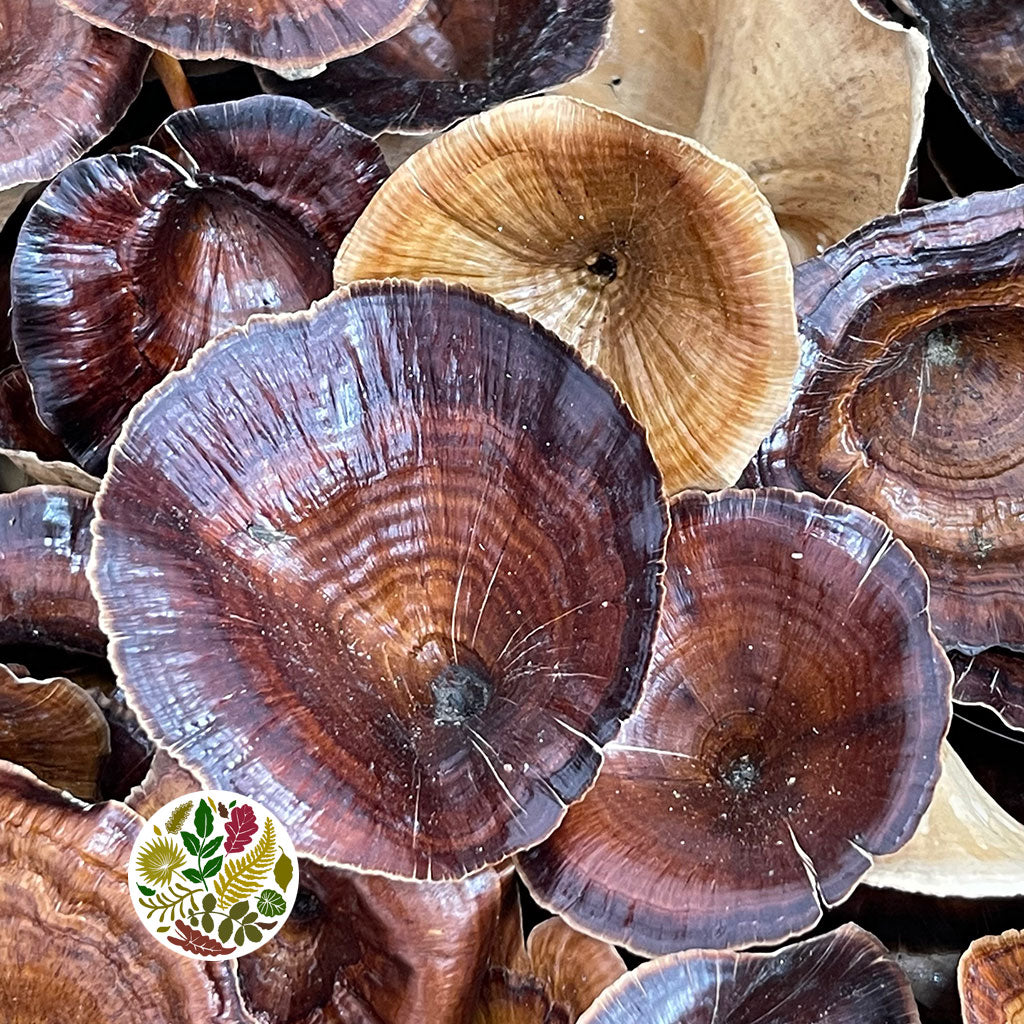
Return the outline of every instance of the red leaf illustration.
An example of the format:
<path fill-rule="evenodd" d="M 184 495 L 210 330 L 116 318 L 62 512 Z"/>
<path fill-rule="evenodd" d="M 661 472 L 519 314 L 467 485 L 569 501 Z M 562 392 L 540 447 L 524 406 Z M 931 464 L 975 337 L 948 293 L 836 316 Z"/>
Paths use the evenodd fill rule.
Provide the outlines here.
<path fill-rule="evenodd" d="M 227 838 L 224 848 L 226 853 L 236 853 L 242 851 L 252 840 L 259 827 L 254 811 L 249 805 L 242 804 L 231 809 L 230 818 L 225 827 Z"/>
<path fill-rule="evenodd" d="M 168 936 L 168 942 L 181 947 L 187 952 L 203 956 L 224 955 L 235 951 L 236 947 L 225 947 L 199 930 L 190 927 L 181 920 L 177 920 L 175 924 L 180 936 Z"/>

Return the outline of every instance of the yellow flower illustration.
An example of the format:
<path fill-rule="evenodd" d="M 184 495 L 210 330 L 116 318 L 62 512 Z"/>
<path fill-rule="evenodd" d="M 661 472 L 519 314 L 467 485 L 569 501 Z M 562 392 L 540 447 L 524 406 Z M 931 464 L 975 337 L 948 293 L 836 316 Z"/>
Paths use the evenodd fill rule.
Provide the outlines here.
<path fill-rule="evenodd" d="M 140 851 L 137 862 L 137 869 L 146 882 L 152 885 L 165 885 L 171 880 L 175 872 L 186 864 L 186 853 L 177 843 L 170 839 L 161 837 L 153 839 Z"/>

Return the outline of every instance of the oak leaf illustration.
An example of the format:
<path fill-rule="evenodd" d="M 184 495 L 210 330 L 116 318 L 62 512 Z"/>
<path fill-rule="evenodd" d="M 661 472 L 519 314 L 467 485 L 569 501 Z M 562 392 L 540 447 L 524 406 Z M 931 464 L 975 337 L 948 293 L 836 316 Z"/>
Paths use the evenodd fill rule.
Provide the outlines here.
<path fill-rule="evenodd" d="M 179 934 L 168 936 L 167 941 L 182 948 L 187 952 L 202 956 L 212 956 L 228 954 L 234 952 L 236 947 L 226 947 L 197 929 L 191 928 L 182 920 L 176 920 L 175 926 Z"/>
<path fill-rule="evenodd" d="M 255 814 L 251 806 L 243 804 L 231 810 L 229 820 L 224 826 L 227 837 L 224 849 L 228 854 L 241 852 L 252 840 L 259 827 Z"/>

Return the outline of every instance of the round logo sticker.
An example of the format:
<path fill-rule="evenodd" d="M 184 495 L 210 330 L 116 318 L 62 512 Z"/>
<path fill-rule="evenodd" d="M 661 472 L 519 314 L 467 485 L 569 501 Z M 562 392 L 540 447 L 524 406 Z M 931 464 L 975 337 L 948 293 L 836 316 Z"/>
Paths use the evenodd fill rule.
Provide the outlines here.
<path fill-rule="evenodd" d="M 294 904 L 298 887 L 297 861 L 294 849 L 278 819 L 254 799 L 223 791 L 201 791 L 184 796 L 165 805 L 149 819 L 134 844 L 129 864 L 129 888 L 134 907 L 152 935 L 173 950 L 194 959 L 217 960 L 240 957 L 259 948 L 278 932 Z"/>

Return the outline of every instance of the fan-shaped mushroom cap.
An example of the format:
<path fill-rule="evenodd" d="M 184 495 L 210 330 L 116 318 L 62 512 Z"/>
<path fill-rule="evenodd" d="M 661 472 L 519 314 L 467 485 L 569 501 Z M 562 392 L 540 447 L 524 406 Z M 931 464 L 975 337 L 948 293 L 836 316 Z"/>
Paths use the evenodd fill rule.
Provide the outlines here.
<path fill-rule="evenodd" d="M 304 860 L 301 866 L 299 897 L 288 921 L 270 943 L 239 961 L 240 983 L 247 1007 L 272 1024 L 318 1024 L 322 1020 L 382 1021 L 393 1024 L 469 1024 L 486 958 L 497 930 L 502 890 L 502 875 L 490 868 L 462 880 L 425 885 L 321 867 Z"/>
<path fill-rule="evenodd" d="M 1018 342 L 1023 323 L 1024 191 L 1023 187 L 1000 193 L 984 193 L 882 218 L 796 271 L 797 305 L 805 347 L 803 375 L 790 407 L 755 458 L 759 481 L 841 498 L 880 516 L 915 554 L 931 580 L 931 612 L 936 632 L 947 645 L 975 649 L 995 644 L 1024 649 L 1024 578 L 1018 569 L 1024 553 L 1024 465 L 1019 458 L 1024 432 L 1024 349 Z"/>
<path fill-rule="evenodd" d="M 647 955 L 695 947 L 721 948 L 775 942 L 814 926 L 825 908 L 843 901 L 877 855 L 897 849 L 910 838 L 930 798 L 939 769 L 939 747 L 949 721 L 951 670 L 927 623 L 927 581 L 906 550 L 879 521 L 850 506 L 774 489 L 684 494 L 673 503 L 664 607 L 642 703 L 610 745 L 597 784 L 546 843 L 520 856 L 520 866 L 536 898 L 578 927 Z"/>
<path fill-rule="evenodd" d="M 998 648 L 992 648 L 969 656 L 954 651 L 950 656 L 955 674 L 953 693 L 954 700 L 966 704 L 979 704 L 991 708 L 1008 728 L 1024 731 L 1024 657 L 1019 653 Z"/>
<path fill-rule="evenodd" d="M 208 0 L 177 0 L 170 9 L 162 0 L 61 0 L 62 4 L 87 21 L 135 38 L 178 58 L 210 59 L 229 57 L 281 71 L 314 69 L 324 63 L 365 49 L 403 29 L 423 7 L 426 0 L 258 0 L 220 0 L 212 6 Z"/>
<path fill-rule="evenodd" d="M 126 416 L 143 394 L 219 332 L 256 312 L 300 309 L 331 291 L 331 258 L 387 171 L 374 142 L 295 99 L 263 96 L 176 112 L 153 137 L 151 145 L 79 162 L 54 181 L 29 214 L 19 239 L 11 274 L 14 340 L 41 416 L 86 470 L 100 470 Z"/>
<path fill-rule="evenodd" d="M 506 890 L 500 930 L 489 958 L 471 1024 L 573 1024 L 604 990 L 626 971 L 625 965 L 616 950 L 608 944 L 577 932 L 558 918 L 547 919 L 531 930 L 528 942 L 524 942 L 522 915 L 517 888 L 510 886 Z"/>
<path fill-rule="evenodd" d="M 802 1024 L 824 1020 L 831 1024 L 920 1024 L 908 980 L 879 941 L 855 925 L 844 925 L 840 929 L 770 953 L 737 953 L 696 950 L 654 960 L 621 977 L 580 1020 L 579 1024 L 742 1024 Z"/>
<path fill-rule="evenodd" d="M 0 69 L 0 108 L 4 116 L 0 140 L 0 189 L 48 179 L 73 162 L 112 130 L 139 92 L 150 51 L 123 36 L 99 30 L 69 13 L 52 0 L 0 0 L 0 50 L 3 54 L 3 65 Z"/>
<path fill-rule="evenodd" d="M 506 105 L 465 122 L 412 156 L 384 185 L 344 243 L 335 268 L 336 283 L 390 275 L 462 281 L 539 320 L 607 372 L 646 427 L 669 494 L 687 486 L 718 486 L 734 482 L 746 458 L 785 407 L 798 357 L 790 275 L 784 244 L 766 203 L 746 175 L 693 144 L 564 97 L 542 97 Z"/>
<path fill-rule="evenodd" d="M 315 77 L 291 81 L 271 73 L 260 73 L 260 82 L 267 91 L 297 96 L 372 135 L 385 130 L 421 132 L 444 128 L 457 120 L 517 97 L 539 92 L 575 78 L 591 66 L 603 44 L 612 0 L 575 0 L 572 4 L 545 0 L 429 0 L 424 9 L 403 32 L 357 55 L 332 64 Z"/>
<path fill-rule="evenodd" d="M 1010 929 L 998 936 L 986 936 L 973 942 L 961 960 L 958 975 L 964 1024 L 1024 1024 L 1024 932 Z"/>
<path fill-rule="evenodd" d="M 39 1024 L 44 1021 L 79 1021 L 94 1024 L 240 1024 L 247 1019 L 239 1003 L 228 964 L 185 959 L 153 942 L 128 899 L 128 858 L 140 825 L 140 818 L 123 805 L 111 802 L 84 809 L 12 765 L 0 765 L 0 913 L 5 925 L 0 931 L 0 1018 L 7 1024 Z"/>
<path fill-rule="evenodd" d="M 928 76 L 927 48 L 920 34 L 867 18 L 850 0 L 671 0 L 617 0 L 609 44 L 593 70 L 560 91 L 657 127 L 697 139 L 716 154 L 745 168 L 769 199 L 796 261 L 809 257 L 874 217 L 896 210 L 920 138 Z"/>
<path fill-rule="evenodd" d="M 99 498 L 92 576 L 122 683 L 146 726 L 202 778 L 239 792 L 254 792 L 283 821 L 299 851 L 326 861 L 407 877 L 453 879 L 540 841 L 589 787 L 600 764 L 600 749 L 636 704 L 653 637 L 667 517 L 656 469 L 641 431 L 608 383 L 586 370 L 572 351 L 538 326 L 462 288 L 377 281 L 334 295 L 301 314 L 253 318 L 245 329 L 228 332 L 140 404 L 118 442 Z"/>
<path fill-rule="evenodd" d="M 898 852 L 879 858 L 865 877 L 865 882 L 870 885 L 938 896 L 997 897 L 1024 895 L 1024 826 L 1003 809 L 976 781 L 948 742 L 942 750 L 942 770 L 933 799 L 912 839 Z"/>
<path fill-rule="evenodd" d="M 932 60 L 940 75 L 961 110 L 978 133 L 1016 174 L 1024 176 L 1024 10 L 1019 3 L 997 0 L 960 0 L 956 4 L 945 0 L 900 0 L 919 20 L 928 38 Z"/>
<path fill-rule="evenodd" d="M 91 496 L 69 488 L 33 486 L 0 496 L 0 645 L 24 644 L 56 647 L 100 656 L 106 651 L 106 638 L 98 624 L 98 611 L 85 572 L 92 542 L 90 527 L 93 513 Z"/>
<path fill-rule="evenodd" d="M 92 698 L 81 688 L 67 679 L 57 678 L 41 681 L 29 678 L 20 678 L 5 665 L 0 664 L 0 758 L 22 766 L 56 789 L 66 790 L 82 799 L 91 800 L 97 796 L 99 774 L 104 758 L 110 753 L 110 733 L 104 716 Z"/>

